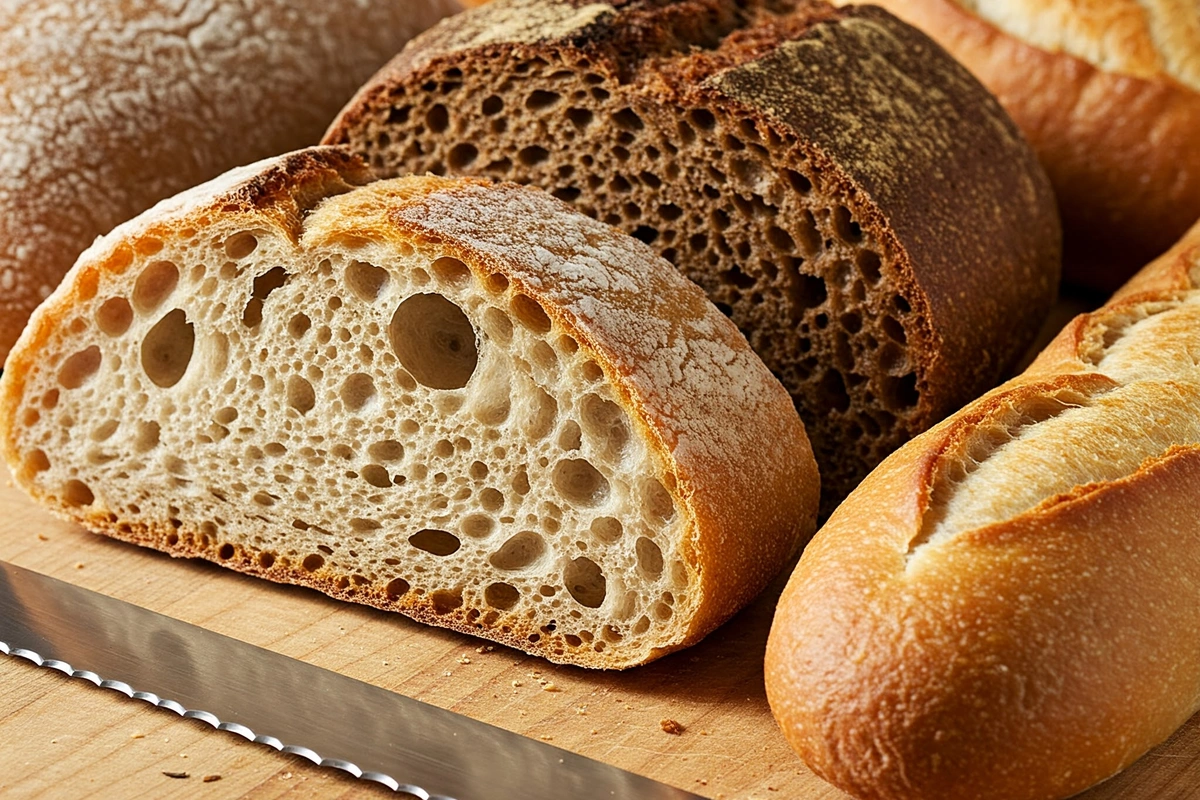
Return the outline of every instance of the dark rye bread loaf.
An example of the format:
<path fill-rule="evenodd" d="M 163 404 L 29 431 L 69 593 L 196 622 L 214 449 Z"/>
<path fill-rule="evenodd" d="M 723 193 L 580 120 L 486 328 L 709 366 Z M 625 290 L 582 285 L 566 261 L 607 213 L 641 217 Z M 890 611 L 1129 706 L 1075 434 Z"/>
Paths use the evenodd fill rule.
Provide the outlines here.
<path fill-rule="evenodd" d="M 792 0 L 638 0 L 600 4 L 543 0 L 498 0 L 441 23 L 416 40 L 361 90 L 328 131 L 325 142 L 350 144 L 381 173 L 459 173 L 534 184 L 647 242 L 702 287 L 735 322 L 795 399 L 818 454 L 826 511 L 888 452 L 992 384 L 1028 344 L 1057 290 L 1060 234 L 1051 189 L 1029 148 L 993 98 L 930 39 L 882 11 Z"/>

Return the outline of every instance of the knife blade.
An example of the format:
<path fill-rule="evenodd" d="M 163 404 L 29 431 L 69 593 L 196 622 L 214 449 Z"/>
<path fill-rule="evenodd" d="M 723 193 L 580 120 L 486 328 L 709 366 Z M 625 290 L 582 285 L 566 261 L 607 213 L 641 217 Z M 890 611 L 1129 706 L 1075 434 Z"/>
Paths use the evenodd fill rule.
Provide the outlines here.
<path fill-rule="evenodd" d="M 686 800 L 697 795 L 307 663 L 189 624 L 141 607 L 0 561 L 0 651 L 122 693 L 270 746 L 428 800 L 468 800 L 515 797 L 550 800 L 561 798 L 646 798 L 650 800 Z"/>

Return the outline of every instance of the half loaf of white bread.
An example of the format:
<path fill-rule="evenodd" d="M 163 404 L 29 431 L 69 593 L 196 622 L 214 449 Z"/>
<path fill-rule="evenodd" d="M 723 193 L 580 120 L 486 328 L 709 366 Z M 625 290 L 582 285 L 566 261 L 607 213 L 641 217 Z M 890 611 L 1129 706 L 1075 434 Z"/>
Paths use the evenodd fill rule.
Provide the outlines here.
<path fill-rule="evenodd" d="M 767 648 L 766 675 L 769 702 L 791 744 L 818 775 L 860 798 L 1057 798 L 1070 796 L 1120 771 L 1169 735 L 1200 708 L 1200 518 L 1196 501 L 1200 469 L 1200 224 L 1166 255 L 1149 265 L 1108 305 L 1069 324 L 1024 374 L 993 391 L 894 453 L 847 499 L 808 546 L 780 601 Z"/>
<path fill-rule="evenodd" d="M 811 449 L 791 400 L 730 322 L 689 282 L 643 244 L 534 189 L 431 177 L 374 182 L 364 162 L 337 148 L 313 148 L 240 169 L 159 205 L 95 243 L 31 320 L 0 379 L 0 424 L 4 454 L 20 487 L 58 513 L 113 537 L 410 615 L 418 620 L 489 638 L 556 661 L 616 669 L 642 663 L 699 640 L 756 594 L 814 529 L 819 484 Z"/>

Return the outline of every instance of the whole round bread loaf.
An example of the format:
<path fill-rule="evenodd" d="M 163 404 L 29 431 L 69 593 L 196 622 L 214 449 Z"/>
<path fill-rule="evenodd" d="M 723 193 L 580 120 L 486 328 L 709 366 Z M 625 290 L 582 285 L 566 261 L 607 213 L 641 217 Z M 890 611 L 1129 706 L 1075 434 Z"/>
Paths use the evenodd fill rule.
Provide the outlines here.
<path fill-rule="evenodd" d="M 1200 3 L 1164 0 L 870 0 L 927 32 L 964 64 L 992 90 L 1026 135 L 1045 167 L 1056 192 L 1064 230 L 1064 280 L 1109 292 L 1173 244 L 1200 216 L 1200 16 Z"/>
<path fill-rule="evenodd" d="M 410 178 L 372 183 L 367 165 L 342 150 L 319 147 L 242 168 L 157 206 L 95 243 L 31 320 L 0 379 L 0 442 L 17 484 L 57 513 L 110 536 L 391 610 L 560 661 L 595 667 L 631 667 L 695 642 L 739 609 L 781 569 L 815 528 L 818 482 L 814 458 L 790 399 L 730 322 L 693 285 L 641 243 L 533 189 L 458 179 Z"/>
<path fill-rule="evenodd" d="M 329 120 L 367 77 L 402 47 L 410 37 L 460 7 L 455 0 L 252 0 L 241 2 L 128 0 L 5 0 L 0 3 L 0 269 L 0 367 L 33 309 L 46 298 L 91 240 L 158 201 L 241 164 L 316 143 Z"/>
<path fill-rule="evenodd" d="M 1199 225 L 1109 304 L 1070 323 L 1026 371 L 892 454 L 851 495 L 810 543 L 780 599 L 766 651 L 766 685 L 771 707 L 789 741 L 815 772 L 858 798 L 1046 800 L 1071 796 L 1127 767 L 1200 710 L 1200 527 L 1195 498 L 1200 475 L 1200 229 Z"/>
<path fill-rule="evenodd" d="M 642 239 L 707 291 L 792 394 L 816 448 L 827 512 L 889 451 L 998 381 L 1032 339 L 1057 290 L 1060 234 L 1050 185 L 1020 133 L 985 89 L 928 37 L 877 8 L 839 9 L 811 0 L 634 0 L 609 4 L 542 0 L 496 0 L 429 29 L 366 85 L 330 128 L 324 142 L 351 146 L 384 175 L 431 172 L 503 179 L 540 186 L 580 210 Z"/>

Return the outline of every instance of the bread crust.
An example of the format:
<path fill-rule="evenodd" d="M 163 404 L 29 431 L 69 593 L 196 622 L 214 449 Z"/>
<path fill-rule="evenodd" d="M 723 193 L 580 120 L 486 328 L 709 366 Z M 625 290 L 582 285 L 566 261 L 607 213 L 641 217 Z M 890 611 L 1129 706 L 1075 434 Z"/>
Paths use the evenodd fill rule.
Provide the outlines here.
<path fill-rule="evenodd" d="M 162 199 L 238 165 L 315 143 L 326 123 L 356 87 L 416 33 L 460 7 L 457 0 L 419 0 L 377 3 L 258 0 L 247 3 L 204 3 L 187 0 L 167 6 L 144 2 L 23 0 L 0 9 L 0 136 L 6 143 L 0 163 L 0 367 L 33 309 L 48 295 L 91 240 Z"/>
<path fill-rule="evenodd" d="M 244 168 L 166 202 L 119 228 L 89 249 L 46 303 L 38 309 L 15 349 L 0 386 L 0 426 L 5 456 L 19 485 L 56 513 L 103 534 L 184 557 L 198 557 L 272 580 L 309 586 L 338 598 L 401 612 L 417 620 L 490 639 L 555 660 L 592 667 L 623 668 L 648 661 L 698 641 L 752 598 L 789 560 L 814 529 L 819 482 L 810 446 L 787 394 L 752 353 L 739 333 L 704 297 L 639 242 L 579 216 L 548 196 L 515 186 L 428 177 L 375 183 L 361 160 L 338 148 L 313 148 Z M 31 404 L 26 384 L 55 369 L 64 354 L 78 348 L 64 321 L 136 262 L 144 241 L 182 236 L 216 222 L 283 232 L 301 253 L 352 238 L 454 256 L 481 280 L 498 275 L 532 299 L 603 368 L 642 440 L 648 442 L 665 475 L 675 476 L 668 488 L 685 521 L 680 550 L 692 589 L 674 610 L 678 621 L 654 648 L 565 651 L 561 640 L 532 622 L 501 617 L 497 620 L 468 605 L 440 608 L 433 593 L 389 594 L 386 579 L 369 583 L 328 568 L 313 570 L 252 544 L 223 542 L 193 519 L 151 520 L 123 517 L 99 500 L 83 507 L 65 502 L 57 488 L 40 486 L 27 464 L 29 443 L 22 440 L 21 412 Z M 586 296 L 579 289 L 590 277 L 565 270 L 572 253 L 556 226 L 578 219 L 588 223 L 581 235 L 630 263 L 653 265 L 643 273 L 652 284 L 637 292 L 595 285 Z M 547 267 L 541 254 L 549 251 L 561 273 Z M 627 278 L 612 264 L 603 275 Z M 675 342 L 671 348 L 659 347 L 660 336 Z"/>
<path fill-rule="evenodd" d="M 1195 649 L 1200 559 L 1191 487 L 1200 475 L 1200 431 L 1192 422 L 1200 405 L 1200 376 L 1194 362 L 1197 285 L 1183 280 L 1200 262 L 1200 225 L 1105 307 L 1074 319 L 1027 370 L 895 452 L 851 495 L 810 543 L 781 597 L 769 639 L 765 671 L 771 708 L 793 747 L 819 775 L 860 798 L 1056 798 L 1070 796 L 1122 770 L 1200 710 L 1200 656 Z M 993 459 L 1011 479 L 985 472 Z M 975 509 L 965 524 L 954 503 Z"/>
<path fill-rule="evenodd" d="M 1200 216 L 1200 149 L 1194 145 L 1200 134 L 1200 93 L 1192 67 L 1200 58 L 1195 8 L 1160 2 L 1155 14 L 1162 29 L 1176 32 L 1173 40 L 1156 41 L 1140 6 L 1123 0 L 1110 0 L 1085 9 L 1077 3 L 1056 3 L 1075 38 L 1067 49 L 1046 49 L 1002 29 L 953 0 L 881 0 L 877 3 L 928 33 L 970 69 L 998 98 L 1029 140 L 1054 184 L 1064 231 L 1064 278 L 1067 282 L 1111 292 L 1149 260 L 1166 251 Z M 1034 26 L 1033 11 L 1008 10 L 1012 14 Z M 1103 64 L 1082 55 L 1097 51 L 1105 56 Z M 1053 16 L 1044 4 L 1037 13 Z"/>
<path fill-rule="evenodd" d="M 729 0 L 641 0 L 611 4 L 538 0 L 509 0 L 469 11 L 424 33 L 358 92 L 326 133 L 325 143 L 356 145 L 404 94 L 437 85 L 445 71 L 475 64 L 502 71 L 512 62 L 542 58 L 555 65 L 586 58 L 589 72 L 611 79 L 625 103 L 637 99 L 639 115 L 659 113 L 659 129 L 674 130 L 678 108 L 713 107 L 757 126 L 764 140 L 795 142 L 790 165 L 812 168 L 880 247 L 894 269 L 889 278 L 912 311 L 905 338 L 919 396 L 915 411 L 897 424 L 901 430 L 879 447 L 886 452 L 991 385 L 1016 362 L 1057 292 L 1059 232 L 1050 185 L 1015 127 L 986 91 L 925 36 L 876 8 L 839 9 L 817 2 L 735 4 Z M 822 464 L 831 501 L 843 495 L 866 470 L 844 456 L 870 435 L 860 431 L 817 440 L 819 454 L 843 454 Z M 800 404 L 811 432 L 837 415 L 831 409 Z M 684 263 L 691 256 L 681 247 L 679 266 L 693 278 L 706 267 Z M 777 374 L 792 368 L 773 365 L 770 352 L 760 351 Z"/>

